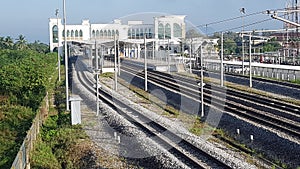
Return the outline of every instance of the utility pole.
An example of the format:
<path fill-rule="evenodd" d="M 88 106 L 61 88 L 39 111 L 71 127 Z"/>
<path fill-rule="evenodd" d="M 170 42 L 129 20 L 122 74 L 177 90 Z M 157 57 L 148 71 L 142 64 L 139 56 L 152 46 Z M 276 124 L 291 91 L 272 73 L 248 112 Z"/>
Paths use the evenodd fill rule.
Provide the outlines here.
<path fill-rule="evenodd" d="M 251 36 L 252 36 L 250 32 L 249 37 L 249 87 L 252 88 L 252 68 L 251 64 L 252 60 L 252 41 L 251 43 L 252 39 Z"/>
<path fill-rule="evenodd" d="M 114 82 L 114 90 L 117 91 L 117 72 L 118 74 L 117 70 L 118 72 L 117 67 L 117 50 L 116 43 L 117 45 L 116 40 L 116 34 L 114 34 L 114 71 L 115 69 L 114 74 L 114 79 L 115 77 Z"/>
<path fill-rule="evenodd" d="M 192 46 L 193 40 L 191 36 L 190 52 L 190 54 L 189 58 L 190 56 L 189 61 L 190 59 L 189 64 L 189 73 L 193 73 L 192 72 L 191 64 L 192 66 L 191 60 L 192 50 Z"/>
<path fill-rule="evenodd" d="M 148 85 L 147 72 L 147 51 L 146 47 L 147 49 L 146 42 L 146 34 L 144 37 L 144 66 L 145 78 L 144 76 L 145 80 L 145 91 L 148 91 L 148 86 L 147 83 Z"/>
<path fill-rule="evenodd" d="M 295 11 L 296 9 L 295 16 L 295 22 L 299 24 L 298 8 L 298 0 L 295 0 Z M 297 50 L 296 55 L 299 56 L 299 42 L 298 40 L 296 44 Z M 296 36 L 299 37 L 299 27 L 297 27 L 296 30 Z M 295 57 L 297 56 L 293 56 L 294 61 L 295 59 Z M 292 63 L 295 64 L 295 61 Z"/>
<path fill-rule="evenodd" d="M 223 65 L 224 51 L 224 43 L 223 45 L 224 41 L 223 38 L 224 40 L 224 34 L 222 31 L 221 36 L 221 57 L 220 55 L 221 59 L 220 72 L 220 84 L 223 88 L 224 84 L 224 70 Z"/>
<path fill-rule="evenodd" d="M 245 8 L 241 8 L 240 12 L 242 13 L 242 72 L 243 76 L 245 73 L 244 66 L 245 68 L 244 63 L 245 54 L 244 47 L 244 33 L 243 35 L 244 31 L 244 20 Z"/>
<path fill-rule="evenodd" d="M 169 40 L 170 40 L 168 37 L 168 51 L 167 49 L 168 53 L 167 51 L 168 63 L 168 73 L 170 73 L 170 44 Z"/>
<path fill-rule="evenodd" d="M 59 9 L 56 9 L 56 13 L 55 13 L 57 20 L 57 39 L 58 37 L 57 42 L 58 45 L 57 50 L 58 48 L 57 52 L 58 66 L 58 77 L 59 83 L 61 81 L 61 77 L 60 64 L 61 64 L 60 61 L 60 47 L 59 38 L 59 34 L 60 30 L 59 32 L 58 19 Z"/>
<path fill-rule="evenodd" d="M 96 62 L 95 60 L 96 67 L 95 65 L 96 73 L 96 105 L 97 103 L 96 110 L 97 108 L 96 112 L 96 116 L 100 115 L 99 114 L 99 68 L 98 64 L 99 66 L 98 59 L 98 51 L 97 46 L 97 42 L 95 39 L 95 56 Z"/>
<path fill-rule="evenodd" d="M 120 65 L 121 67 L 120 60 L 119 47 L 120 46 L 119 42 L 119 38 L 117 38 L 117 56 L 118 60 L 117 58 L 118 62 L 118 74 L 120 77 Z"/>
<path fill-rule="evenodd" d="M 68 82 L 68 56 L 67 52 L 68 54 L 67 47 L 67 39 L 66 22 L 66 5 L 65 0 L 63 0 L 63 7 L 64 23 L 64 47 L 65 63 L 65 80 L 66 96 L 66 111 L 69 111 L 69 99 Z"/>
<path fill-rule="evenodd" d="M 200 46 L 200 60 L 201 64 L 200 62 L 201 66 L 201 117 L 204 117 L 204 97 L 203 90 L 204 86 L 203 79 L 203 70 L 204 72 L 203 68 L 204 70 L 203 65 L 203 58 L 202 43 Z"/>

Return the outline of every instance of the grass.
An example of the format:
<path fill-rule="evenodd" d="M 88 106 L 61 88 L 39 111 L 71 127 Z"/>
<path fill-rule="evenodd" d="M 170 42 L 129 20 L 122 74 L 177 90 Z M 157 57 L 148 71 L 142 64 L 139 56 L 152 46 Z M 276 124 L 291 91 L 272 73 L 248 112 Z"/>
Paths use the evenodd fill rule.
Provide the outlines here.
<path fill-rule="evenodd" d="M 31 168 L 35 169 L 42 168 L 48 168 L 52 169 L 61 168 L 81 168 L 87 164 L 81 160 L 73 161 L 74 156 L 71 156 L 75 153 L 80 157 L 84 156 L 89 152 L 82 149 L 75 151 L 73 146 L 83 146 L 90 143 L 87 136 L 80 125 L 76 125 L 72 126 L 70 123 L 71 121 L 69 112 L 65 112 L 65 99 L 63 83 L 58 83 L 59 86 L 53 91 L 54 99 L 53 104 L 56 106 L 50 106 L 50 115 L 43 124 L 41 131 L 39 135 L 38 140 L 32 153 L 31 154 Z"/>

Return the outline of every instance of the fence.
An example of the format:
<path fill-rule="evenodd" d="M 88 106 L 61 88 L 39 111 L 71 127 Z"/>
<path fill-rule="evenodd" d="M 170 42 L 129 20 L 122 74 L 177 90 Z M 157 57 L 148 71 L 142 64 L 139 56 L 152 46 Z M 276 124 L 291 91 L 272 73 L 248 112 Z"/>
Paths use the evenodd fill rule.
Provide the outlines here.
<path fill-rule="evenodd" d="M 45 105 L 41 107 L 33 121 L 31 128 L 28 130 L 27 135 L 24 140 L 16 157 L 11 167 L 11 169 L 30 169 L 30 153 L 34 146 L 34 144 L 36 140 L 40 130 L 40 128 L 44 120 L 48 113 L 49 107 L 48 92 L 46 96 L 44 99 Z"/>

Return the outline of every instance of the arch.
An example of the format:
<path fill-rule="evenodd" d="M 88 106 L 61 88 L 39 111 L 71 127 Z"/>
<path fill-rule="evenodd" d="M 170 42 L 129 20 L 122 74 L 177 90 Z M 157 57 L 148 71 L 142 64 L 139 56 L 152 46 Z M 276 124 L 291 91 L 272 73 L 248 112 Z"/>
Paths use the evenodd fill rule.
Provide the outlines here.
<path fill-rule="evenodd" d="M 132 38 L 132 34 L 131 29 L 128 29 L 128 38 L 131 39 Z"/>
<path fill-rule="evenodd" d="M 104 38 L 107 38 L 107 30 L 104 30 Z"/>
<path fill-rule="evenodd" d="M 147 39 L 149 36 L 148 28 L 144 28 L 144 36 L 145 34 Z"/>
<path fill-rule="evenodd" d="M 92 37 L 95 38 L 96 37 L 96 33 L 94 29 L 92 32 Z"/>
<path fill-rule="evenodd" d="M 111 30 L 108 30 L 108 36 L 107 34 L 108 38 L 111 38 L 112 34 L 111 35 Z"/>
<path fill-rule="evenodd" d="M 52 33 L 53 43 L 58 43 L 58 26 L 56 25 L 55 24 L 52 28 Z"/>
<path fill-rule="evenodd" d="M 103 38 L 104 34 L 103 35 L 103 30 L 100 30 L 100 38 Z"/>
<path fill-rule="evenodd" d="M 77 29 L 75 32 L 75 37 L 79 37 L 79 33 Z"/>
<path fill-rule="evenodd" d="M 135 29 L 132 29 L 132 34 L 131 35 L 132 39 L 135 39 L 135 34 L 136 36 Z"/>
<path fill-rule="evenodd" d="M 71 30 L 71 37 L 74 37 L 74 30 Z"/>
<path fill-rule="evenodd" d="M 79 32 L 79 37 L 83 37 L 83 31 L 81 29 Z"/>
<path fill-rule="evenodd" d="M 96 32 L 96 38 L 99 38 L 100 34 L 98 29 Z"/>
<path fill-rule="evenodd" d="M 70 37 L 70 30 L 67 30 L 67 37 Z"/>
<path fill-rule="evenodd" d="M 164 26 L 161 22 L 158 26 L 158 37 L 159 39 L 163 39 L 164 37 Z"/>
<path fill-rule="evenodd" d="M 176 23 L 174 23 L 173 26 L 173 33 L 174 37 L 178 37 L 176 38 L 181 37 L 182 37 L 182 30 L 180 25 Z"/>
<path fill-rule="evenodd" d="M 135 33 L 136 39 L 137 39 L 141 38 L 139 37 L 140 33 L 140 29 L 138 27 L 136 30 L 136 35 Z"/>
<path fill-rule="evenodd" d="M 151 28 L 148 28 L 148 32 L 149 30 L 148 35 L 149 33 L 149 38 L 153 38 L 153 33 Z"/>
<path fill-rule="evenodd" d="M 115 34 L 115 30 L 112 30 L 112 36 L 113 38 Z"/>
<path fill-rule="evenodd" d="M 140 32 L 139 37 L 141 40 L 144 36 L 144 29 L 142 28 L 140 28 Z"/>
<path fill-rule="evenodd" d="M 168 22 L 165 26 L 165 38 L 167 39 L 171 39 L 171 27 L 169 23 Z"/>

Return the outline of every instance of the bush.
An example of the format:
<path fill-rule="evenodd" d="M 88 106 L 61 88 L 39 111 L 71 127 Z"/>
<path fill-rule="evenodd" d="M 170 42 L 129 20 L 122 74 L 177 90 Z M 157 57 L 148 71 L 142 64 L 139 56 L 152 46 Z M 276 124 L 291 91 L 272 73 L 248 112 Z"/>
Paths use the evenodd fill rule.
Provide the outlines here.
<path fill-rule="evenodd" d="M 10 106 L 4 105 L 6 106 L 0 106 L 0 168 L 10 168 L 13 161 L 26 135 L 26 131 L 29 130 L 30 127 L 35 114 L 31 111 L 31 109 L 20 106 Z"/>
<path fill-rule="evenodd" d="M 32 153 L 31 156 L 31 168 L 34 169 L 60 169 L 61 167 L 58 161 L 52 152 L 52 150 L 50 146 L 49 146 L 45 143 L 40 141 L 36 144 L 35 149 Z"/>

